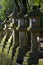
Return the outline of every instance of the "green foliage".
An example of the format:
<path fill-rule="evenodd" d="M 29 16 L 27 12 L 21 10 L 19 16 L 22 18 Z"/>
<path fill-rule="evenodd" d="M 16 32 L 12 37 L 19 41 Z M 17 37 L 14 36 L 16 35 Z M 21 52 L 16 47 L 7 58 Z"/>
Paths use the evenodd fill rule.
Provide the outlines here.
<path fill-rule="evenodd" d="M 14 4 L 14 0 L 2 0 L 2 7 L 6 9 L 5 10 L 11 11 L 14 7 L 15 3 Z"/>
<path fill-rule="evenodd" d="M 0 18 L 3 20 L 4 19 L 13 11 L 15 4 L 14 0 L 2 0 L 0 4 L 2 5 L 2 9 L 0 11 Z"/>
<path fill-rule="evenodd" d="M 2 0 L 0 4 L 2 5 L 2 9 L 0 11 L 0 18 L 3 20 L 13 11 L 16 5 L 19 7 L 17 4 L 17 0 L 15 5 L 15 0 Z M 43 0 L 39 1 L 41 0 L 35 0 L 31 1 L 33 0 L 28 0 L 28 6 L 27 3 L 26 4 L 25 0 L 23 0 L 23 3 L 24 6 L 26 10 L 29 9 L 27 10 L 31 9 L 31 7 L 32 5 L 37 6 L 41 3 L 41 7 L 43 7 Z M 27 9 L 26 7 L 27 4 Z M 18 1 L 19 1 L 20 0 L 18 0 Z M 21 0 L 21 1 L 22 1 L 22 0 Z"/>
<path fill-rule="evenodd" d="M 4 9 L 1 9 L 0 12 L 0 19 L 2 19 L 2 21 L 5 17 Z"/>

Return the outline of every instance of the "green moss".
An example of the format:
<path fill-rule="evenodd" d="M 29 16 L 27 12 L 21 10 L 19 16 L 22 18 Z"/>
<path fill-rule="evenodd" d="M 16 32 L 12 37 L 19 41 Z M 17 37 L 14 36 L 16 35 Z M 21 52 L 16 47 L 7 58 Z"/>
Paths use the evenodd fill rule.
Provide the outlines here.
<path fill-rule="evenodd" d="M 43 59 L 39 59 L 39 65 L 43 65 Z"/>
<path fill-rule="evenodd" d="M 31 50 L 30 52 L 29 50 L 26 54 L 26 56 L 24 58 L 22 65 L 28 65 L 28 62 Z"/>
<path fill-rule="evenodd" d="M 20 47 L 17 47 L 15 55 L 13 59 L 15 60 L 12 60 L 16 63 L 19 51 Z"/>

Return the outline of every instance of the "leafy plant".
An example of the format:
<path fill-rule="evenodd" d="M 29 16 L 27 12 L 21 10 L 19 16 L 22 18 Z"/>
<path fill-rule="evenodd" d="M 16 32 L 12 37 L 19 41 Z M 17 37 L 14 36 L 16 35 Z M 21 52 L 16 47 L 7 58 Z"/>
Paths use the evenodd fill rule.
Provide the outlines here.
<path fill-rule="evenodd" d="M 3 20 L 13 11 L 15 4 L 14 0 L 2 0 L 0 4 L 2 5 L 2 9 L 0 11 L 0 18 Z"/>

